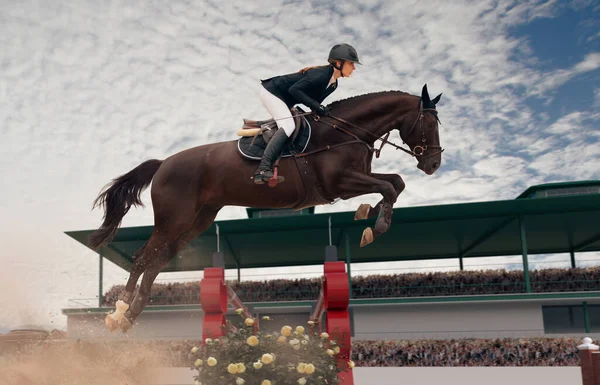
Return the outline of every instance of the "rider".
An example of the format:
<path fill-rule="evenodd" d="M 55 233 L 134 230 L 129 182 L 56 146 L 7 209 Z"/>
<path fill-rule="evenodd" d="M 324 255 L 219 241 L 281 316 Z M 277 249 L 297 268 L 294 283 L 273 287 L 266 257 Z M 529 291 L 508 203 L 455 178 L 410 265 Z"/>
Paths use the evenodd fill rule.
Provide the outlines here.
<path fill-rule="evenodd" d="M 328 59 L 329 65 L 308 67 L 304 68 L 298 72 L 261 80 L 260 100 L 277 124 L 278 129 L 269 142 L 265 150 L 260 164 L 254 175 L 254 183 L 263 184 L 273 177 L 273 164 L 283 150 L 285 143 L 295 130 L 295 124 L 290 110 L 294 105 L 302 103 L 320 116 L 325 116 L 330 113 L 326 106 L 321 105 L 322 101 L 337 88 L 337 78 L 342 77 L 349 77 L 355 69 L 355 63 L 360 64 L 357 52 L 353 46 L 344 43 L 333 46 L 330 51 Z M 281 182 L 285 179 L 280 175 L 277 182 Z"/>

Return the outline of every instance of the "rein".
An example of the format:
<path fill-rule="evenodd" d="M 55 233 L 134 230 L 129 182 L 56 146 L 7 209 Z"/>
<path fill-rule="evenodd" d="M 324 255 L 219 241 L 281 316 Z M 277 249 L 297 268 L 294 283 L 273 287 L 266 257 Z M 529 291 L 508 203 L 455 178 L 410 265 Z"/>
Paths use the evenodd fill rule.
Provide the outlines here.
<path fill-rule="evenodd" d="M 419 115 L 409 130 L 408 137 L 419 123 L 419 127 L 422 134 L 422 145 L 417 145 L 411 150 L 398 145 L 388 140 L 391 130 L 382 138 L 360 126 L 350 122 L 342 118 L 330 115 L 328 117 L 355 128 L 363 133 L 367 134 L 382 142 L 378 150 L 374 148 L 354 134 L 346 129 L 338 125 L 326 121 L 317 115 L 312 119 L 319 121 L 332 127 L 337 130 L 341 131 L 354 138 L 354 140 L 333 145 L 322 148 L 305 153 L 296 155 L 297 157 L 301 157 L 328 150 L 345 145 L 359 143 L 364 144 L 370 151 L 375 153 L 377 159 L 379 157 L 384 144 L 388 144 L 395 148 L 400 150 L 414 157 L 422 157 L 427 149 L 439 149 L 439 151 L 423 157 L 422 159 L 426 159 L 432 156 L 442 153 L 445 150 L 439 146 L 433 145 L 427 146 L 426 141 L 425 132 L 423 128 L 423 121 L 424 113 L 428 112 L 433 114 L 439 122 L 437 115 L 437 110 L 434 108 L 422 108 L 422 101 L 419 102 Z"/>

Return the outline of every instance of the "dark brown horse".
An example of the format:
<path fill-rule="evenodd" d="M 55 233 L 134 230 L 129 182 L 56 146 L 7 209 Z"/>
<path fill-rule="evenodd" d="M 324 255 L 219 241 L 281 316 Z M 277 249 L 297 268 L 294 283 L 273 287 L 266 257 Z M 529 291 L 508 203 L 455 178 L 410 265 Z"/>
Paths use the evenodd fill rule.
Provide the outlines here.
<path fill-rule="evenodd" d="M 132 205 L 141 206 L 140 194 L 153 181 L 151 194 L 154 210 L 154 230 L 147 243 L 134 254 L 134 262 L 125 290 L 117 304 L 117 313 L 106 317 L 106 325 L 111 331 L 119 327 L 124 331 L 129 329 L 146 304 L 155 278 L 176 254 L 211 225 L 220 209 L 227 205 L 266 208 L 303 208 L 328 203 L 337 198 L 346 199 L 370 193 L 379 193 L 384 197 L 374 208 L 363 203 L 357 211 L 355 219 L 377 218 L 375 226 L 364 230 L 361 246 L 369 244 L 391 226 L 392 207 L 406 185 L 398 174 L 371 174 L 371 164 L 377 140 L 387 143 L 408 153 L 417 160 L 417 167 L 428 175 L 433 174 L 441 165 L 441 152 L 436 105 L 442 94 L 431 100 L 425 84 L 421 97 L 398 91 L 379 92 L 354 97 L 331 104 L 331 116 L 319 117 L 312 115 L 312 137 L 304 157 L 281 159 L 279 171 L 287 180 L 274 188 L 254 184 L 252 179 L 257 163 L 241 156 L 237 149 L 237 141 L 220 142 L 187 149 L 164 160 L 149 160 L 111 182 L 95 200 L 94 205 L 105 208 L 103 225 L 89 237 L 89 246 L 95 250 L 111 241 L 125 215 Z M 409 150 L 387 141 L 388 133 L 395 128 Z M 138 294 L 134 299 L 134 290 L 142 273 L 144 274 Z"/>

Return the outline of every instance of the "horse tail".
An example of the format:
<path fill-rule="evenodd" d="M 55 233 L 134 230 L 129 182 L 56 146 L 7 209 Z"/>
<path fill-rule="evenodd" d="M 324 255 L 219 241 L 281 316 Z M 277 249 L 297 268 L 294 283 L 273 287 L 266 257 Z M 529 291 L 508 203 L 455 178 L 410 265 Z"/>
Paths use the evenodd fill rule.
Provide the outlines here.
<path fill-rule="evenodd" d="M 162 160 L 152 159 L 144 162 L 129 172 L 115 179 L 105 186 L 93 203 L 92 210 L 96 207 L 105 209 L 102 226 L 92 233 L 88 239 L 88 246 L 94 250 L 109 243 L 113 238 L 123 218 L 127 213 L 132 205 L 140 207 L 144 207 L 140 197 L 141 193 L 147 188 L 162 163 Z"/>

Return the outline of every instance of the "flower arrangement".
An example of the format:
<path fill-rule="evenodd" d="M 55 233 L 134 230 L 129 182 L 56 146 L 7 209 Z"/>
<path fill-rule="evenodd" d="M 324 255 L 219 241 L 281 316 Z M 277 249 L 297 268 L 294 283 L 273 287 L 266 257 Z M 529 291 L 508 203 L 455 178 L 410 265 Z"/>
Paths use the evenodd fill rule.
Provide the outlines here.
<path fill-rule="evenodd" d="M 234 332 L 230 331 L 223 337 L 216 339 L 207 339 L 203 347 L 195 347 L 191 350 L 192 366 L 198 373 L 194 378 L 196 385 L 339 385 L 338 373 L 353 368 L 355 364 L 350 360 L 344 365 L 339 365 L 336 355 L 340 352 L 337 342 L 326 333 L 319 334 L 313 330 L 314 323 L 309 321 L 309 332 L 302 326 L 298 326 L 294 329 L 290 326 L 284 326 L 279 333 L 264 333 L 260 331 L 255 332 L 255 318 L 244 318 L 243 309 L 239 309 L 235 312 L 240 315 L 242 320 L 238 329 Z M 261 321 L 268 322 L 272 320 L 266 315 Z"/>

